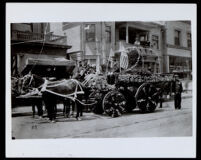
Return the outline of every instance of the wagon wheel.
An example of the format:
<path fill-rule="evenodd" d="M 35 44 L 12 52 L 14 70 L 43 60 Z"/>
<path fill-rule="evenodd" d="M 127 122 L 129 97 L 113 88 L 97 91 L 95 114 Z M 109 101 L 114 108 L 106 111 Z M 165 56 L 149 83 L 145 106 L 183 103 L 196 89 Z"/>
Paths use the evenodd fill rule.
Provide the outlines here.
<path fill-rule="evenodd" d="M 143 83 L 138 89 L 135 95 L 136 101 L 136 103 L 139 108 L 142 112 L 147 112 L 145 111 L 153 112 L 157 106 L 159 98 L 157 89 L 152 84 L 148 83 Z"/>
<path fill-rule="evenodd" d="M 107 93 L 104 97 L 102 104 L 103 109 L 106 114 L 113 117 L 117 117 L 126 112 L 126 100 L 123 94 L 118 91 L 114 90 L 115 91 L 111 91 Z"/>
<path fill-rule="evenodd" d="M 92 92 L 89 96 L 89 100 L 93 102 L 96 102 L 91 108 L 92 111 L 97 114 L 102 114 L 103 113 L 102 102 L 102 97 L 103 95 L 99 92 L 93 91 L 95 92 Z"/>

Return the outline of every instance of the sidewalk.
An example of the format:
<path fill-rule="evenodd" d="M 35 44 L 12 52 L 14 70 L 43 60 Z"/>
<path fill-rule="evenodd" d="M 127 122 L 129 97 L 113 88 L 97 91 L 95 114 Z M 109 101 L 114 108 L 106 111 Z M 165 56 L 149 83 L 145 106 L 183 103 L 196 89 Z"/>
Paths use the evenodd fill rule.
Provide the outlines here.
<path fill-rule="evenodd" d="M 183 90 L 186 91 L 192 91 L 192 80 L 182 80 L 181 83 L 182 81 Z"/>
<path fill-rule="evenodd" d="M 192 91 L 190 90 L 188 91 L 186 91 L 182 92 L 182 96 L 181 94 L 182 98 L 182 99 L 191 98 L 192 98 Z M 170 96 L 172 97 L 166 98 L 164 100 L 165 102 L 174 100 L 174 95 Z"/>

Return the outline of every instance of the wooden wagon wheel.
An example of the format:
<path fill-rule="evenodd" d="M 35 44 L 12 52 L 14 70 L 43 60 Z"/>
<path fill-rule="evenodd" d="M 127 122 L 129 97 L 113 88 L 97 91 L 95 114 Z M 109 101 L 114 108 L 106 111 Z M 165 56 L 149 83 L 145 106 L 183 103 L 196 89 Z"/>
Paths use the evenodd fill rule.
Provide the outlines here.
<path fill-rule="evenodd" d="M 123 94 L 116 90 L 114 90 L 109 92 L 104 96 L 103 100 L 102 105 L 104 112 L 108 115 L 113 117 L 117 117 L 126 112 L 126 100 Z"/>
<path fill-rule="evenodd" d="M 100 92 L 94 91 L 89 95 L 89 101 L 94 102 L 96 102 L 91 108 L 92 111 L 97 114 L 102 114 L 104 112 L 102 106 L 102 101 L 103 97 L 102 99 L 103 96 Z"/>
<path fill-rule="evenodd" d="M 155 86 L 149 83 L 143 83 L 138 89 L 135 95 L 136 100 L 136 104 L 142 112 L 147 112 L 145 111 L 153 112 L 157 106 L 159 100 L 158 91 Z"/>

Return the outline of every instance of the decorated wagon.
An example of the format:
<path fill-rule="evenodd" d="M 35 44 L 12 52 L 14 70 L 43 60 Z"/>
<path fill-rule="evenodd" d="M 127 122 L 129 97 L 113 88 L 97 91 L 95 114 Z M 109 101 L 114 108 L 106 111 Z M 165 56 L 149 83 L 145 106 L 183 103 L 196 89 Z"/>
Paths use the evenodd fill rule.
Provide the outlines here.
<path fill-rule="evenodd" d="M 135 61 L 130 65 L 132 66 L 120 72 L 115 72 L 111 73 L 107 76 L 101 75 L 88 75 L 83 83 L 86 87 L 90 88 L 91 92 L 89 96 L 91 101 L 93 99 L 97 102 L 95 106 L 94 104 L 93 111 L 96 113 L 102 114 L 106 114 L 110 116 L 115 117 L 122 115 L 124 113 L 133 111 L 135 108 L 139 108 L 141 112 L 153 112 L 159 104 L 162 105 L 162 98 L 164 94 L 171 94 L 172 90 L 172 84 L 174 80 L 173 74 L 154 74 L 147 70 L 137 66 L 141 59 L 139 51 L 131 48 L 129 51 L 131 55 Z"/>
<path fill-rule="evenodd" d="M 173 79 L 173 75 L 169 74 L 153 74 L 149 71 L 146 70 L 141 67 L 137 67 L 141 60 L 141 55 L 139 54 L 139 50 L 133 49 L 127 50 L 131 56 L 134 60 L 128 68 L 121 71 L 117 68 L 118 72 L 114 71 L 109 74 L 105 75 L 95 74 L 87 74 L 82 82 L 73 79 L 57 81 L 53 82 L 49 81 L 48 84 L 51 86 L 45 85 L 45 91 L 51 94 L 54 94 L 56 98 L 60 97 L 62 99 L 70 99 L 80 104 L 84 107 L 90 107 L 94 113 L 102 114 L 106 114 L 112 117 L 118 117 L 124 113 L 133 111 L 135 108 L 139 108 L 143 112 L 153 112 L 157 107 L 159 102 L 162 103 L 162 97 L 165 92 L 171 93 Z M 36 94 L 41 93 L 41 88 L 44 88 L 44 84 L 45 80 L 38 77 L 40 80 L 37 86 L 37 77 L 32 75 L 28 75 L 27 78 L 23 78 L 24 82 L 28 84 L 27 88 L 31 88 L 31 91 L 36 91 Z M 72 82 L 71 89 L 70 91 L 69 87 L 69 83 Z M 83 96 L 79 96 L 78 91 L 78 87 L 81 92 L 79 93 Z M 52 86 L 52 82 L 54 85 Z"/>

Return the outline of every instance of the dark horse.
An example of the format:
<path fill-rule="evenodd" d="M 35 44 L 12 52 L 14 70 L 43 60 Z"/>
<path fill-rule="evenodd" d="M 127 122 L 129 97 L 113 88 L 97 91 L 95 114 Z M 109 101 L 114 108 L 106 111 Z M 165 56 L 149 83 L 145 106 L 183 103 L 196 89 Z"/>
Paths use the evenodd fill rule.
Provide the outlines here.
<path fill-rule="evenodd" d="M 172 94 L 173 91 L 174 93 L 174 89 L 173 87 L 174 81 L 172 80 L 169 81 L 163 81 L 156 84 L 156 88 L 158 88 L 158 93 L 160 104 L 160 108 L 162 108 L 162 104 L 164 100 L 164 95 L 168 96 L 167 95 L 171 96 Z"/>
<path fill-rule="evenodd" d="M 55 121 L 56 117 L 56 107 L 58 100 L 62 101 L 66 101 L 66 99 L 68 99 L 74 102 L 77 109 L 76 119 L 80 121 L 80 117 L 82 114 L 82 104 L 81 100 L 85 94 L 85 87 L 78 81 L 74 79 L 70 79 L 66 80 L 66 79 L 55 81 L 50 81 L 34 74 L 27 74 L 23 79 L 23 86 L 24 90 L 28 89 L 29 88 L 37 88 L 39 92 L 39 94 L 42 94 L 42 98 L 43 100 L 48 113 L 48 117 L 51 121 Z"/>

